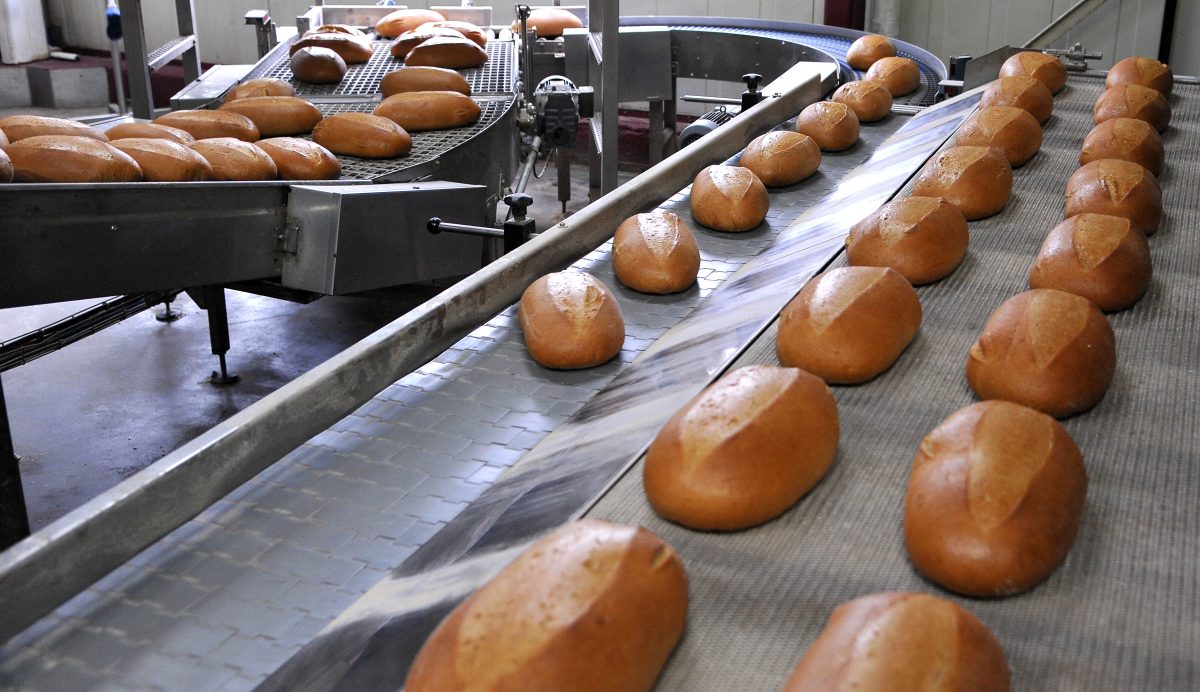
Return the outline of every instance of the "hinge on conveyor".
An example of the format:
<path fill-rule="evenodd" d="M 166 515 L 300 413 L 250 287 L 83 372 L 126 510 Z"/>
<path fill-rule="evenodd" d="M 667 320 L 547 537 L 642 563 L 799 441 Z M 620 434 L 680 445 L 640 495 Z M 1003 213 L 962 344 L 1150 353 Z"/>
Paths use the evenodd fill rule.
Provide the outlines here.
<path fill-rule="evenodd" d="M 298 222 L 289 219 L 286 224 L 277 235 L 277 253 L 285 255 L 296 255 L 298 250 L 298 244 L 300 232 L 300 227 Z"/>

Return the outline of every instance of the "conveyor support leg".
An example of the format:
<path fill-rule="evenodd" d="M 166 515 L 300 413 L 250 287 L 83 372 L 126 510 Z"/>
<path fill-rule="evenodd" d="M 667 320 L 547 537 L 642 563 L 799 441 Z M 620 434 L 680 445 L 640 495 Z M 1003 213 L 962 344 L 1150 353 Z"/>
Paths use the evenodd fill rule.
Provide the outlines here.
<path fill-rule="evenodd" d="M 0 379 L 0 552 L 29 535 L 30 529 L 23 493 L 18 458 L 14 452 L 4 398 L 2 379 Z"/>
<path fill-rule="evenodd" d="M 218 386 L 236 383 L 240 379 L 238 375 L 229 374 L 226 362 L 226 354 L 230 348 L 230 339 L 224 286 L 216 285 L 208 285 L 195 289 L 191 289 L 187 292 L 199 306 L 207 312 L 212 353 L 218 357 L 220 370 L 212 372 L 210 378 L 211 383 Z"/>

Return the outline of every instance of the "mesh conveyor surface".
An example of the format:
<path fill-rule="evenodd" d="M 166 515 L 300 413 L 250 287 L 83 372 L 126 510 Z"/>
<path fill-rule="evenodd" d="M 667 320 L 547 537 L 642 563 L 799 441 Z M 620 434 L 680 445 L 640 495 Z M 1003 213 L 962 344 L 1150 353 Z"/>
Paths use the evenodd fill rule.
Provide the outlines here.
<path fill-rule="evenodd" d="M 920 334 L 892 369 L 867 385 L 836 388 L 842 432 L 838 457 L 823 483 L 780 519 L 751 530 L 727 534 L 693 532 L 656 518 L 643 496 L 640 461 L 588 514 L 646 526 L 677 548 L 689 568 L 691 598 L 688 630 L 657 688 L 777 690 L 837 604 L 871 592 L 911 589 L 950 597 L 982 618 L 1003 642 L 1017 689 L 1078 690 L 1193 690 L 1200 686 L 1200 467 L 1196 466 L 1200 441 L 1200 248 L 1197 244 L 1200 204 L 1194 182 L 1200 173 L 1200 96 L 1195 88 L 1176 88 L 1173 126 L 1166 132 L 1167 164 L 1163 174 L 1165 216 L 1159 233 L 1150 238 L 1155 276 L 1146 298 L 1130 310 L 1109 316 L 1117 336 L 1118 370 L 1112 387 L 1097 409 L 1064 422 L 1085 456 L 1091 482 L 1082 528 L 1066 561 L 1046 582 L 1026 594 L 992 602 L 954 597 L 921 579 L 908 563 L 902 542 L 903 499 L 912 460 L 921 438 L 950 413 L 975 401 L 963 374 L 965 354 L 992 310 L 1008 297 L 1026 289 L 1026 272 L 1047 231 L 1061 220 L 1062 195 L 1082 141 L 1091 126 L 1091 105 L 1102 87 L 1098 79 L 1075 78 L 1058 98 L 1041 153 L 1016 173 L 1013 199 L 999 216 L 971 223 L 971 248 L 963 264 L 949 279 L 918 290 L 925 314 Z M 776 363 L 773 327 L 737 363 Z"/>

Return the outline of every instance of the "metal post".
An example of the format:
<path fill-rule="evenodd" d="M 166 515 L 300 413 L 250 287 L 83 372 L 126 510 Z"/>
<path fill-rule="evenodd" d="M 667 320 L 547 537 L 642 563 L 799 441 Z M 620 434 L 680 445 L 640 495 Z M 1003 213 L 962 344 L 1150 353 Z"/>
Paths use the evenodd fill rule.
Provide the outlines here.
<path fill-rule="evenodd" d="M 618 144 L 618 119 L 619 105 L 618 82 L 619 71 L 618 65 L 619 21 L 618 1 L 614 0 L 589 0 L 589 39 L 595 42 L 594 50 L 599 47 L 599 80 L 593 80 L 593 85 L 598 87 L 601 118 L 599 132 L 600 151 L 599 176 L 599 191 L 602 196 L 617 188 L 617 174 L 619 157 Z M 598 23 L 600 31 L 596 31 Z"/>
<path fill-rule="evenodd" d="M 662 99 L 651 99 L 649 103 L 649 145 L 648 164 L 653 165 L 661 161 L 664 155 L 665 140 L 664 103 Z"/>
<path fill-rule="evenodd" d="M 153 119 L 153 98 L 144 25 L 140 0 L 120 0 L 121 22 L 125 48 L 126 70 L 128 75 L 133 115 L 138 118 Z"/>
<path fill-rule="evenodd" d="M 178 34 L 182 36 L 192 36 L 196 34 L 194 23 L 194 9 L 193 0 L 176 0 Z M 186 83 L 190 84 L 199 78 L 201 73 L 201 64 L 200 60 L 198 42 L 194 40 L 190 47 L 181 55 Z"/>
<path fill-rule="evenodd" d="M 18 458 L 14 452 L 4 398 L 2 379 L 0 377 L 0 552 L 29 535 L 30 529 L 23 493 Z"/>

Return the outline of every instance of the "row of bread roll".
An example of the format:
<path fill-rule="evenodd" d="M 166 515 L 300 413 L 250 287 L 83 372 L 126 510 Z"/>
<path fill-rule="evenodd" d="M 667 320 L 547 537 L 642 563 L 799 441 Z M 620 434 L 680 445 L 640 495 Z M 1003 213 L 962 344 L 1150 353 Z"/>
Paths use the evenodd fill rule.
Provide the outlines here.
<path fill-rule="evenodd" d="M 487 33 L 478 26 L 466 22 L 452 21 L 436 21 L 423 24 L 399 35 L 389 48 L 392 57 L 403 60 L 408 66 L 424 66 L 454 69 L 466 69 L 480 66 L 489 60 L 486 50 Z"/>
<path fill-rule="evenodd" d="M 846 58 L 851 67 L 866 72 L 864 80 L 877 83 L 885 87 L 891 96 L 901 96 L 915 91 L 921 84 L 920 69 L 916 62 L 909 58 L 899 57 L 895 46 L 888 37 L 876 34 L 867 34 L 856 39 L 848 49 Z"/>

